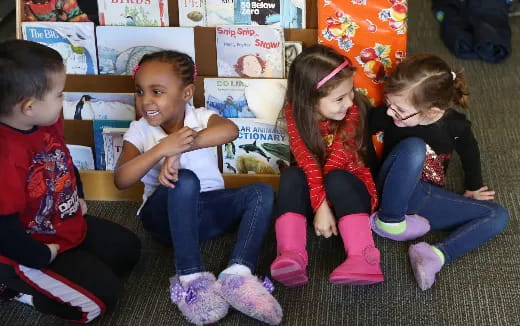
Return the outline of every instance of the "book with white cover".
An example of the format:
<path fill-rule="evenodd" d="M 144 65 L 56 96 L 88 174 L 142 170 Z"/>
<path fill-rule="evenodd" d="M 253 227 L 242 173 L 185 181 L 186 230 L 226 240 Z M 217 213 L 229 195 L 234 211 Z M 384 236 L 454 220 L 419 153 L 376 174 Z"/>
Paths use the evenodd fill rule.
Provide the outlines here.
<path fill-rule="evenodd" d="M 63 111 L 64 119 L 75 120 L 134 120 L 136 116 L 133 93 L 111 93 L 89 92 L 64 92 Z"/>
<path fill-rule="evenodd" d="M 100 74 L 124 75 L 131 75 L 133 69 L 145 54 L 155 52 L 162 50 L 174 50 L 185 53 L 195 59 L 194 31 L 192 27 L 141 27 L 119 26 L 96 26 L 97 43 L 99 56 L 99 70 Z"/>
<path fill-rule="evenodd" d="M 91 147 L 79 145 L 67 144 L 67 147 L 71 155 L 73 162 L 77 169 L 82 170 L 93 170 L 95 169 L 93 152 Z"/>
<path fill-rule="evenodd" d="M 98 70 L 94 30 L 94 24 L 91 22 L 45 22 L 21 22 L 23 39 L 39 43 L 50 47 L 59 52 L 63 59 L 66 67 L 67 74 L 97 74 Z"/>
<path fill-rule="evenodd" d="M 284 36 L 282 27 L 272 25 L 260 26 L 230 25 L 232 26 L 217 26 L 216 31 L 217 63 L 218 77 L 240 77 L 263 78 L 283 78 L 285 73 L 284 69 L 285 65 L 284 50 Z"/>
<path fill-rule="evenodd" d="M 239 130 L 239 135 L 236 139 L 229 143 L 222 145 L 222 165 L 224 173 L 250 174 L 279 174 L 281 170 L 289 166 L 290 154 L 288 137 L 286 129 L 274 125 L 255 122 L 254 119 L 231 119 L 237 126 Z"/>
<path fill-rule="evenodd" d="M 204 78 L 205 108 L 216 112 L 220 115 L 227 118 L 254 118 L 256 122 L 272 124 L 276 124 L 283 105 L 287 84 L 286 79 L 272 79 L 264 78 L 260 79 L 244 78 Z"/>
<path fill-rule="evenodd" d="M 206 20 L 207 26 L 212 27 L 220 25 L 230 25 L 234 24 L 234 0 L 206 0 Z"/>
<path fill-rule="evenodd" d="M 98 4 L 99 21 L 100 25 L 112 25 L 135 26 L 154 26 L 165 27 L 169 25 L 168 8 L 168 0 L 148 0 L 126 1 L 102 0 L 97 0 Z"/>
<path fill-rule="evenodd" d="M 102 129 L 104 150 L 105 156 L 105 170 L 114 170 L 118 159 L 121 153 L 123 145 L 123 137 L 128 128 L 120 128 L 106 127 Z"/>
<path fill-rule="evenodd" d="M 183 27 L 202 26 L 207 26 L 206 17 L 206 0 L 178 0 L 179 20 L 179 26 Z"/>

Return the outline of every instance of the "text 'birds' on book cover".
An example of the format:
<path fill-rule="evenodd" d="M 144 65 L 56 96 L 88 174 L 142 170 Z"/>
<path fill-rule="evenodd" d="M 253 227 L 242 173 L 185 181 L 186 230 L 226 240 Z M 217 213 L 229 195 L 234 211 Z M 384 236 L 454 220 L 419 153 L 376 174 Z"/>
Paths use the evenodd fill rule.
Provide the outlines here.
<path fill-rule="evenodd" d="M 255 118 L 255 121 L 274 125 L 276 124 L 281 110 L 283 106 L 287 84 L 286 79 L 275 79 L 227 78 L 204 78 L 205 107 L 213 111 L 226 118 Z"/>
<path fill-rule="evenodd" d="M 290 154 L 288 136 L 285 128 L 269 124 L 255 122 L 251 119 L 231 119 L 239 128 L 239 137 L 233 141 L 222 146 L 223 172 L 226 173 L 251 174 L 279 174 L 281 170 L 289 166 Z"/>
<path fill-rule="evenodd" d="M 283 29 L 278 26 L 251 26 L 232 25 L 228 26 L 217 26 L 216 31 L 217 63 L 218 73 L 219 77 L 241 77 L 264 78 L 283 78 L 284 74 L 284 38 Z"/>
<path fill-rule="evenodd" d="M 112 25 L 135 26 L 153 26 L 164 27 L 169 25 L 168 10 L 168 0 L 135 0 L 131 1 L 113 0 L 98 0 L 99 19 L 100 25 Z"/>
<path fill-rule="evenodd" d="M 22 22 L 22 27 L 23 39 L 39 43 L 47 46 L 59 52 L 63 59 L 66 67 L 67 74 L 97 74 L 98 70 L 94 30 L 94 24 L 91 22 Z"/>

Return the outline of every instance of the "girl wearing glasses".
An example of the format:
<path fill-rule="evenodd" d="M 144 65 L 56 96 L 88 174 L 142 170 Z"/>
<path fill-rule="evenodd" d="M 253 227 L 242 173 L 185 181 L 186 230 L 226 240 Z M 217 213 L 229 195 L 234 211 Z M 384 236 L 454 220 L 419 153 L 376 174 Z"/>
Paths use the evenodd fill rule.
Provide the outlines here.
<path fill-rule="evenodd" d="M 411 240 L 421 237 L 430 230 L 452 230 L 451 234 L 436 244 L 421 242 L 409 247 L 409 256 L 418 285 L 424 291 L 433 285 L 436 275 L 444 265 L 454 261 L 464 254 L 478 247 L 501 232 L 508 224 L 508 214 L 504 208 L 492 202 L 495 192 L 483 185 L 481 171 L 479 147 L 471 129 L 471 125 L 465 115 L 450 108 L 453 104 L 467 109 L 467 85 L 462 72 L 453 72 L 445 61 L 433 54 L 418 54 L 405 59 L 395 70 L 385 83 L 386 106 L 369 111 L 369 117 L 371 132 L 383 131 L 384 137 L 383 163 L 378 175 L 377 184 L 381 202 L 379 209 L 370 219 L 373 231 L 383 237 L 399 241 Z M 466 189 L 463 196 L 444 190 L 446 168 L 454 150 L 458 153 L 463 166 Z"/>

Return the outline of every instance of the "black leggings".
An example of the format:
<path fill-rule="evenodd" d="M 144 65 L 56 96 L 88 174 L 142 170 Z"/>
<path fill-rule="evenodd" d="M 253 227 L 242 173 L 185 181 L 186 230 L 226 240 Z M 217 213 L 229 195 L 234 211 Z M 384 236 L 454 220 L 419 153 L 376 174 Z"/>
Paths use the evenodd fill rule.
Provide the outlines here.
<path fill-rule="evenodd" d="M 344 170 L 338 170 L 330 171 L 324 178 L 324 185 L 326 192 L 326 197 L 332 204 L 335 217 L 338 219 L 343 216 L 358 213 L 369 213 L 371 198 L 363 182 L 354 175 Z M 298 213 L 310 218 L 314 217 L 310 202 L 310 198 L 306 175 L 299 167 L 291 167 L 283 170 L 281 174 L 278 196 L 276 206 L 277 216 L 290 212 Z"/>
<path fill-rule="evenodd" d="M 51 314 L 69 320 L 80 322 L 89 322 L 114 306 L 120 294 L 122 287 L 121 277 L 129 273 L 140 257 L 140 242 L 136 235 L 120 225 L 107 220 L 85 215 L 88 229 L 84 241 L 77 247 L 57 255 L 56 259 L 46 268 L 41 270 L 31 268 L 21 265 L 14 266 L 0 263 L 0 282 L 16 292 L 32 295 L 35 309 L 45 314 Z"/>

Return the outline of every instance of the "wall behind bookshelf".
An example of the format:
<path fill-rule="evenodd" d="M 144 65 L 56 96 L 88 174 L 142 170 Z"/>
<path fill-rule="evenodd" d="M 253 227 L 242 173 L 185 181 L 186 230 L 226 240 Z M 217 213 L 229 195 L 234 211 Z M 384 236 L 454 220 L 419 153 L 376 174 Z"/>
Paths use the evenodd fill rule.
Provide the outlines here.
<path fill-rule="evenodd" d="M 196 107 L 204 106 L 204 77 L 217 77 L 216 48 L 216 41 L 215 27 L 195 27 L 195 58 L 199 74 L 196 81 L 196 89 L 194 97 L 194 103 Z M 124 191 L 117 190 L 113 184 L 113 173 L 109 171 L 81 171 L 86 198 L 92 200 L 139 200 L 142 193 L 142 185 L 139 184 Z M 79 92 L 83 91 L 96 92 L 134 92 L 133 82 L 130 76 L 98 75 L 68 75 L 65 90 L 69 92 Z M 306 15 L 307 29 L 284 29 L 285 41 L 302 41 L 304 48 L 317 42 L 317 0 L 307 0 Z M 64 120 L 64 132 L 67 143 L 89 146 L 93 147 L 93 136 L 92 121 L 86 120 Z M 254 182 L 265 182 L 278 189 L 278 176 L 268 175 L 253 175 L 225 175 L 226 187 L 235 187 Z M 177 0 L 168 0 L 168 7 L 170 26 L 174 27 L 178 26 L 178 13 Z M 17 27 L 16 36 L 21 39 L 21 23 L 24 17 L 23 6 L 24 0 L 17 0 L 16 5 Z"/>

